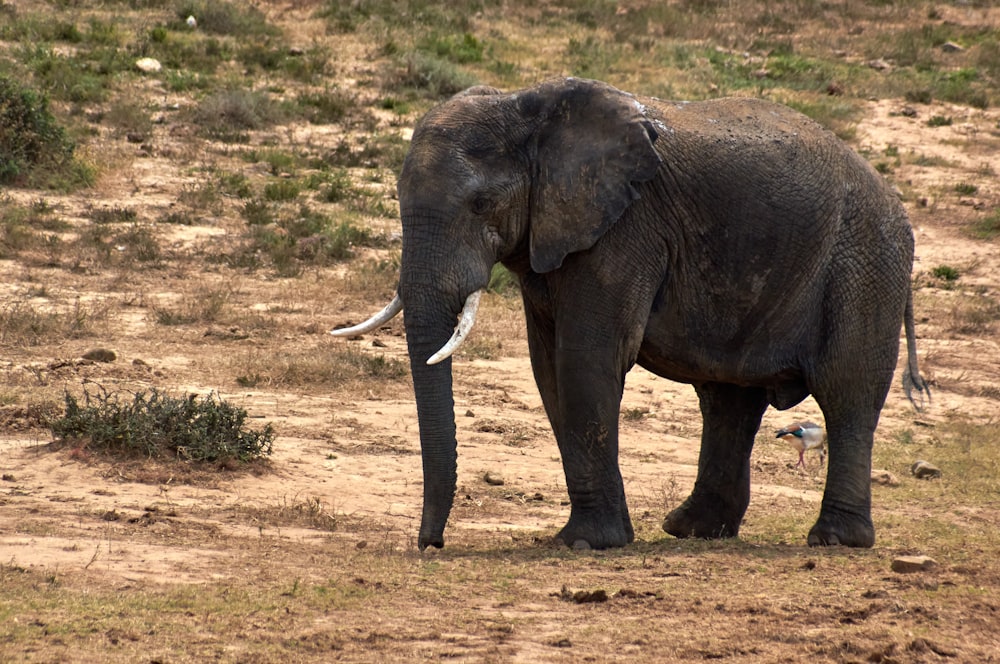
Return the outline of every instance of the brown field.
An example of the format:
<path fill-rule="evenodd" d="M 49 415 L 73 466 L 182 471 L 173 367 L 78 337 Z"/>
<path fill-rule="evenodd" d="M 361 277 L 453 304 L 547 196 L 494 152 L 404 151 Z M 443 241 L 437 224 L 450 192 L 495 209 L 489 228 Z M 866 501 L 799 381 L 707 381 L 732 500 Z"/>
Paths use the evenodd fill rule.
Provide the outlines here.
<path fill-rule="evenodd" d="M 417 551 L 421 490 L 419 444 L 401 320 L 356 342 L 333 339 L 327 329 L 374 314 L 392 295 L 399 248 L 392 165 L 349 164 L 350 203 L 324 199 L 304 184 L 337 146 L 403 148 L 410 129 L 435 98 L 416 96 L 402 110 L 385 101 L 394 44 L 405 49 L 404 33 L 371 20 L 358 30 L 333 30 L 315 2 L 256 4 L 289 46 L 329 54 L 328 84 L 303 83 L 230 60 L 221 75 L 287 100 L 309 88 L 350 97 L 345 118 L 325 123 L 287 117 L 252 129 L 236 144 L 200 134 L 196 108 L 206 89 L 175 90 L 160 78 L 124 73 L 101 100 L 53 100 L 55 115 L 74 127 L 78 157 L 96 169 L 95 185 L 70 191 L 10 187 L 0 190 L 0 211 L 33 209 L 54 225 L 43 241 L 0 252 L 0 662 L 650 661 L 815 662 L 1000 662 L 1000 249 L 1000 113 L 998 106 L 1000 10 L 983 3 L 825 3 L 786 2 L 772 12 L 721 2 L 663 3 L 688 17 L 684 41 L 667 29 L 644 28 L 647 49 L 669 39 L 717 53 L 744 52 L 765 81 L 778 66 L 752 34 L 857 71 L 813 89 L 736 87 L 699 55 L 683 71 L 628 55 L 642 45 L 611 36 L 614 26 L 575 20 L 576 7 L 605 7 L 599 2 L 486 3 L 458 32 L 479 36 L 500 65 L 469 64 L 477 80 L 509 88 L 569 73 L 597 76 L 630 91 L 677 97 L 759 94 L 802 105 L 850 104 L 851 113 L 828 122 L 899 187 L 914 226 L 917 257 L 913 275 L 921 367 L 933 388 L 933 403 L 917 413 L 894 383 L 876 435 L 874 466 L 894 474 L 897 486 L 873 486 L 877 544 L 872 550 L 808 549 L 805 537 L 818 512 L 826 468 L 795 469 L 796 454 L 772 432 L 792 420 L 822 418 L 811 398 L 789 412 L 767 411 L 753 454 L 754 494 L 738 540 L 677 541 L 660 530 L 662 517 L 688 495 L 696 469 L 701 420 L 693 389 L 634 369 L 622 405 L 622 468 L 638 542 L 617 551 L 575 551 L 550 541 L 570 513 L 558 453 L 531 377 L 519 298 L 497 292 L 485 298 L 478 325 L 454 363 L 460 485 L 442 550 Z M 270 459 L 247 467 L 109 458 L 78 444 L 55 445 L 46 423 L 62 413 L 64 395 L 99 389 L 220 395 L 278 433 Z M 279 220 L 301 202 L 366 228 L 383 240 L 353 247 L 343 259 L 310 262 L 309 237 L 280 259 L 254 244 L 243 196 L 210 185 L 236 173 L 257 192 L 271 185 Z M 927 26 L 952 28 L 968 40 L 951 65 L 938 43 L 928 48 L 929 65 L 949 72 L 977 66 L 989 103 L 907 98 L 907 83 L 878 83 L 873 49 Z M 0 15 L 79 21 L 82 30 L 129 10 L 142 31 L 174 19 L 174 4 L 25 2 Z M 908 575 L 890 569 L 899 555 L 928 555 L 937 566 Z M 943 469 L 940 480 L 916 480 L 908 470 L 921 457 Z M 127 125 L 138 107 L 137 139 L 106 118 L 115 110 Z M 622 22 L 649 4 L 624 1 L 613 15 Z M 291 202 L 279 202 L 278 183 L 304 183 Z M 114 350 L 113 363 L 81 359 L 94 347 Z M 83 242 L 95 226 L 114 227 L 100 241 Z M 0 57 L 14 59 L 18 44 L 0 40 Z M 887 67 L 908 68 L 899 48 Z"/>

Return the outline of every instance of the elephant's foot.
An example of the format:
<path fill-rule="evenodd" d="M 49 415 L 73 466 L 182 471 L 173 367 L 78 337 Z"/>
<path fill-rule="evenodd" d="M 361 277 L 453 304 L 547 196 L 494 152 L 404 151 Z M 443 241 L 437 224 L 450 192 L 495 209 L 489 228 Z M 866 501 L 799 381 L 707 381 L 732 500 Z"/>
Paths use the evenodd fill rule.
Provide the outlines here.
<path fill-rule="evenodd" d="M 832 509 L 824 507 L 821 511 L 820 517 L 810 531 L 807 540 L 808 546 L 832 546 L 841 545 L 860 548 L 869 548 L 873 546 L 875 541 L 875 530 L 869 515 Z"/>
<path fill-rule="evenodd" d="M 692 495 L 681 505 L 669 513 L 664 520 L 662 527 L 665 532 L 678 538 L 690 538 L 717 539 L 737 536 L 742 518 L 742 513 L 727 514 L 719 505 L 713 505 L 708 501 L 698 500 Z"/>
<path fill-rule="evenodd" d="M 634 531 L 627 510 L 622 516 L 611 516 L 591 515 L 584 517 L 573 514 L 564 528 L 556 535 L 556 539 L 571 547 L 579 548 L 603 549 L 624 546 L 634 541 Z"/>

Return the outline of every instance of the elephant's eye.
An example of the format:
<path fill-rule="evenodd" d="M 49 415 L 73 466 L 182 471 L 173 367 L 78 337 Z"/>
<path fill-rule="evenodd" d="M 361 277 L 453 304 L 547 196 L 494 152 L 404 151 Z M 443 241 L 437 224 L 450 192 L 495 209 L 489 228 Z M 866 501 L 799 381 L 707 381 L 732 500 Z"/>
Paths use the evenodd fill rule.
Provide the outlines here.
<path fill-rule="evenodd" d="M 478 195 L 471 201 L 471 209 L 474 214 L 481 215 L 488 213 L 494 208 L 494 201 L 489 197 L 482 195 Z"/>

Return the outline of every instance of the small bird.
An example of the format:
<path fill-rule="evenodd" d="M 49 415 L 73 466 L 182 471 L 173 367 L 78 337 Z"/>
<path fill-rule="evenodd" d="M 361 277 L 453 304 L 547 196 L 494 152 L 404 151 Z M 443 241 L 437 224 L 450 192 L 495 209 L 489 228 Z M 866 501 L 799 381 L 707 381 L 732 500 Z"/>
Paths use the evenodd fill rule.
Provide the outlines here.
<path fill-rule="evenodd" d="M 186 19 L 185 23 L 189 28 L 193 29 L 197 27 L 197 20 L 193 15 L 189 15 Z"/>
<path fill-rule="evenodd" d="M 809 420 L 792 424 L 781 429 L 776 432 L 776 438 L 782 438 L 790 443 L 794 449 L 799 452 L 799 460 L 797 466 L 805 467 L 804 456 L 805 451 L 809 450 L 818 449 L 820 453 L 820 465 L 825 461 L 825 446 L 827 439 L 824 429 L 819 425 Z"/>

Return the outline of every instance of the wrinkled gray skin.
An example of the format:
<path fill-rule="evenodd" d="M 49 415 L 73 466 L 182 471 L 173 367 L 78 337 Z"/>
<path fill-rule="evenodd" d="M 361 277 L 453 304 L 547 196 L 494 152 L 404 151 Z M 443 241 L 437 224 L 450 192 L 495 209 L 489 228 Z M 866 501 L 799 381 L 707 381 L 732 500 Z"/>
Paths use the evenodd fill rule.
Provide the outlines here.
<path fill-rule="evenodd" d="M 700 399 L 703 429 L 697 481 L 689 498 L 666 517 L 663 528 L 676 537 L 735 537 L 750 499 L 750 453 L 765 407 L 790 408 L 812 393 L 824 414 L 831 457 L 820 515 L 807 537 L 810 545 L 872 546 L 870 471 L 873 436 L 898 357 L 900 324 L 906 316 L 909 345 L 907 384 L 923 390 L 913 345 L 910 281 L 914 240 L 903 207 L 880 175 L 830 133 L 793 110 L 753 98 L 676 103 L 634 97 L 594 80 L 559 79 L 510 94 L 474 87 L 431 110 L 416 128 L 398 185 L 403 231 L 400 287 L 418 414 L 424 476 L 424 503 L 418 545 L 440 547 L 456 486 L 456 436 L 450 359 L 430 367 L 424 362 L 449 339 L 466 296 L 486 286 L 493 264 L 501 262 L 520 278 L 533 372 L 559 446 L 572 507 L 559 539 L 598 548 L 626 545 L 634 538 L 618 463 L 619 410 L 625 375 L 635 363 L 658 375 L 693 385 Z"/>

